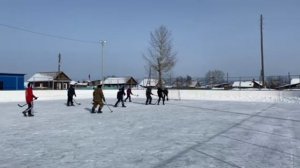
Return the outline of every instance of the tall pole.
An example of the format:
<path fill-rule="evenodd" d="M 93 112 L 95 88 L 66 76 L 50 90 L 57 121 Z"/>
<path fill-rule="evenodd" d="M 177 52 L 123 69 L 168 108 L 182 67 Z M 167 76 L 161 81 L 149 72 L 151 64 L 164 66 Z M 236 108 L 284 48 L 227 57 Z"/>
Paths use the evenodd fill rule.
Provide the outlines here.
<path fill-rule="evenodd" d="M 264 64 L 263 49 L 263 17 L 264 16 L 260 15 L 260 30 L 261 46 L 261 74 L 262 86 L 265 87 L 265 82 L 264 78 L 265 80 L 264 73 Z"/>
<path fill-rule="evenodd" d="M 104 81 L 104 46 L 106 43 L 106 41 L 105 40 L 101 40 L 100 42 L 102 47 L 102 85 Z"/>
<path fill-rule="evenodd" d="M 61 66 L 61 54 L 59 52 L 58 59 L 58 72 L 62 71 L 60 70 Z"/>

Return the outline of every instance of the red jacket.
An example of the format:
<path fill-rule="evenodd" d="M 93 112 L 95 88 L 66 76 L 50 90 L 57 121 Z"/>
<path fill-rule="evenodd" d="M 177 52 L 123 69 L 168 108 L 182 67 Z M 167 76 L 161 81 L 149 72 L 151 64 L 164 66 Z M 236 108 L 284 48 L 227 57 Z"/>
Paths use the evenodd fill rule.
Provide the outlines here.
<path fill-rule="evenodd" d="M 31 86 L 30 88 L 29 86 L 26 90 L 25 94 L 26 96 L 26 102 L 28 103 L 30 103 L 34 100 L 32 99 L 37 97 L 34 95 L 33 96 L 33 92 Z"/>

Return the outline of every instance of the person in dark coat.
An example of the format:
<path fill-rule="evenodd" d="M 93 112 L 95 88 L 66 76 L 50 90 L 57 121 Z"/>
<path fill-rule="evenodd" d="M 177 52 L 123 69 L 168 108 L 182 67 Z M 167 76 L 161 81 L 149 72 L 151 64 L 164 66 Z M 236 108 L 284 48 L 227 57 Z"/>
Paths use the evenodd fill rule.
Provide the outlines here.
<path fill-rule="evenodd" d="M 159 98 L 157 104 L 158 106 L 161 100 L 163 101 L 163 106 L 164 104 L 164 102 L 165 100 L 163 95 L 163 91 L 161 87 L 158 87 L 157 91 L 158 97 Z"/>
<path fill-rule="evenodd" d="M 120 101 L 121 103 L 122 101 L 122 107 L 127 107 L 124 105 L 124 101 L 123 98 L 125 94 L 124 87 L 121 87 L 118 92 L 117 95 L 117 99 L 118 99 L 114 106 L 115 107 L 117 107 Z"/>
<path fill-rule="evenodd" d="M 168 89 L 166 88 L 164 88 L 163 91 L 164 94 L 163 95 L 164 99 L 168 101 L 169 100 L 168 97 Z"/>
<path fill-rule="evenodd" d="M 75 90 L 73 85 L 70 85 L 69 89 L 68 90 L 68 95 L 67 106 L 71 106 L 69 105 L 74 106 L 73 101 L 73 96 L 77 97 L 76 96 Z"/>
<path fill-rule="evenodd" d="M 126 92 L 127 94 L 127 96 L 125 100 L 124 99 L 125 103 L 127 100 L 128 98 L 130 103 L 131 101 L 131 95 L 133 95 L 133 94 L 130 87 L 129 87 Z"/>
<path fill-rule="evenodd" d="M 147 87 L 146 92 L 146 103 L 144 104 L 149 105 L 147 104 L 152 104 L 151 101 L 152 103 L 152 99 L 151 95 L 153 95 L 151 91 L 152 90 L 151 87 Z"/>

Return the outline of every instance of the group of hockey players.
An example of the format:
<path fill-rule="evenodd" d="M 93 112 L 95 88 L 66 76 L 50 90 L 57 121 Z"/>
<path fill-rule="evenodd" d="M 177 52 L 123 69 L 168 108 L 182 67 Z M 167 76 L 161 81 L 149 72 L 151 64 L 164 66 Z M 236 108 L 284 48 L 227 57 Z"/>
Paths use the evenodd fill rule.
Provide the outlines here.
<path fill-rule="evenodd" d="M 163 104 L 164 106 L 165 104 L 165 100 L 169 101 L 168 100 L 168 90 L 167 88 L 163 89 L 160 87 L 158 87 L 157 90 L 157 97 L 158 95 L 157 105 L 159 105 L 161 100 L 162 100 Z M 155 94 L 152 94 L 152 90 L 151 87 L 147 87 L 146 90 L 146 103 L 145 103 L 146 105 L 151 104 L 152 104 L 152 96 L 150 96 Z"/>
<path fill-rule="evenodd" d="M 102 86 L 102 84 L 100 84 L 94 89 L 93 96 L 93 104 L 92 108 L 91 113 L 96 113 L 95 111 L 98 106 L 97 114 L 98 113 L 102 113 L 102 109 L 103 107 L 106 103 L 105 97 L 103 93 Z M 30 117 L 34 116 L 32 113 L 33 104 L 33 100 L 38 98 L 33 93 L 31 84 L 29 83 L 25 92 L 26 97 L 26 101 L 28 108 L 22 112 L 24 116 L 30 116 Z M 131 102 L 131 95 L 134 95 L 131 90 L 131 87 L 128 87 L 125 94 L 125 88 L 123 87 L 125 86 L 121 87 L 117 93 L 117 101 L 113 107 L 117 107 L 120 102 L 122 105 L 122 107 L 126 107 L 124 103 L 128 100 Z M 161 89 L 163 88 L 159 87 L 157 89 L 157 93 L 158 99 L 156 103 L 153 103 L 159 105 L 162 100 L 163 105 L 165 105 L 165 100 L 169 101 L 168 100 L 168 92 L 167 88 Z M 74 106 L 74 102 L 73 97 L 76 96 L 74 85 L 70 85 L 67 95 L 67 106 Z M 145 104 L 147 105 L 152 104 L 152 96 L 150 95 L 156 95 L 152 93 L 152 88 L 150 87 L 146 87 L 146 100 Z M 127 95 L 127 96 L 124 101 L 124 95 Z"/>

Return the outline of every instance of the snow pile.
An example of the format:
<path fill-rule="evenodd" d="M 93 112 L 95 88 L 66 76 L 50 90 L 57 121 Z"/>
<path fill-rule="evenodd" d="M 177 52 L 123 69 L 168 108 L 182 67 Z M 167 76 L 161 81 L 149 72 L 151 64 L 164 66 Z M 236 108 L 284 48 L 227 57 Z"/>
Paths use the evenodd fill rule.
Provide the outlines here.
<path fill-rule="evenodd" d="M 176 100 L 206 100 L 229 101 L 233 101 L 256 102 L 275 102 L 296 103 L 300 103 L 300 91 L 284 91 L 262 90 L 169 90 L 169 98 Z M 34 94 L 41 100 L 62 100 L 67 99 L 67 90 L 34 90 Z M 0 91 L 0 102 L 25 102 L 25 91 Z M 77 97 L 74 99 L 92 99 L 93 90 L 76 90 Z M 145 89 L 139 90 L 132 90 L 134 98 L 145 98 Z M 117 90 L 104 90 L 105 98 L 116 98 Z M 155 100 L 157 97 L 157 92 L 154 88 L 151 93 L 156 94 L 152 96 Z"/>

